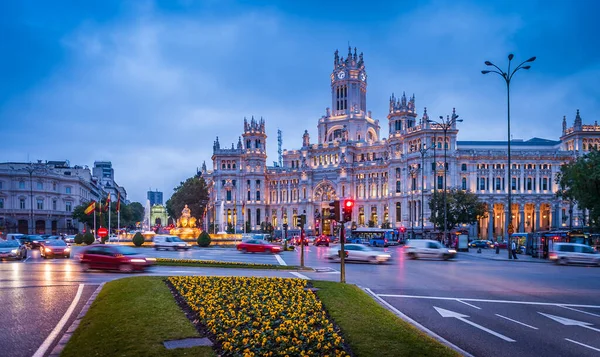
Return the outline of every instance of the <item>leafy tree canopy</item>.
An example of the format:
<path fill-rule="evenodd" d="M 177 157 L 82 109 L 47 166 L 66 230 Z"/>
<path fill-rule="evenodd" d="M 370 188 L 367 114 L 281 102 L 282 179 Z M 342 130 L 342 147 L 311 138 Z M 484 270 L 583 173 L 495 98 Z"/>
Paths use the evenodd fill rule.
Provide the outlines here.
<path fill-rule="evenodd" d="M 560 171 L 557 176 L 556 181 L 560 188 L 557 194 L 559 197 L 576 202 L 580 209 L 588 209 L 590 213 L 590 221 L 596 228 L 600 228 L 600 152 L 596 150 L 592 150 L 591 152 L 569 163 L 562 165 Z"/>
<path fill-rule="evenodd" d="M 191 215 L 201 221 L 204 210 L 208 202 L 208 190 L 204 178 L 197 176 L 189 177 L 185 182 L 181 182 L 178 187 L 174 188 L 174 192 L 170 199 L 166 203 L 167 214 L 171 217 L 180 218 L 182 210 L 186 204 L 191 211 Z"/>
<path fill-rule="evenodd" d="M 477 219 L 486 215 L 485 205 L 475 194 L 470 192 L 453 188 L 446 191 L 447 220 L 447 229 L 450 230 L 461 224 L 471 224 L 476 223 Z M 435 193 L 429 202 L 429 207 L 432 212 L 430 220 L 437 227 L 444 228 L 444 206 L 443 193 Z"/>

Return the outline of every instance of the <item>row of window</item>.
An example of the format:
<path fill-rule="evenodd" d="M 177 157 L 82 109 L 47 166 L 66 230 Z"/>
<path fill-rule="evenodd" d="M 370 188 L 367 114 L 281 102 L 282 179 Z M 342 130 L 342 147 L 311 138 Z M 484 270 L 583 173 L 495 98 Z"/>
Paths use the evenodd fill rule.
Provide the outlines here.
<path fill-rule="evenodd" d="M 518 164 L 512 164 L 512 169 L 521 169 L 521 166 L 523 166 L 523 169 L 527 169 L 532 170 L 537 168 L 545 170 L 550 170 L 552 166 L 551 164 L 522 164 L 524 165 Z M 478 169 L 489 169 L 491 165 L 491 169 L 504 169 L 506 164 L 477 164 L 476 167 Z M 463 163 L 461 166 L 461 171 L 467 171 L 467 164 Z"/>
<path fill-rule="evenodd" d="M 236 169 L 236 162 L 232 160 L 222 160 L 221 163 L 221 169 Z"/>
<path fill-rule="evenodd" d="M 37 181 L 36 184 L 36 189 L 39 190 L 44 190 L 44 186 L 43 182 Z M 21 189 L 26 189 L 26 182 L 23 180 L 18 182 L 18 188 Z M 58 187 L 57 183 L 53 181 L 52 186 L 52 191 L 57 191 Z M 66 188 L 65 186 L 65 193 L 67 194 L 71 194 L 71 187 L 67 186 Z M 0 181 L 0 189 L 4 189 L 4 185 L 2 181 Z"/>
<path fill-rule="evenodd" d="M 537 187 L 544 191 L 552 190 L 552 180 L 546 177 L 542 177 L 537 180 L 531 177 L 528 177 L 523 180 L 523 189 L 529 191 L 536 190 L 536 183 L 538 183 Z M 490 190 L 490 181 L 489 177 L 477 177 L 478 186 L 478 190 Z M 492 180 L 492 186 L 494 190 L 505 190 L 505 178 L 497 177 Z M 515 191 L 517 190 L 521 190 L 521 177 L 511 177 L 511 190 Z M 463 178 L 463 181 L 466 181 L 466 178 Z"/>
<path fill-rule="evenodd" d="M 37 198 L 35 208 L 38 210 L 44 210 L 45 205 L 44 204 L 44 199 Z M 19 209 L 27 209 L 27 198 L 19 198 Z M 66 200 L 65 205 L 65 212 L 72 212 L 72 202 Z M 57 211 L 58 209 L 58 204 L 57 200 L 52 200 L 52 205 L 51 203 L 52 210 Z M 5 205 L 4 198 L 0 198 L 0 209 L 4 209 Z"/>

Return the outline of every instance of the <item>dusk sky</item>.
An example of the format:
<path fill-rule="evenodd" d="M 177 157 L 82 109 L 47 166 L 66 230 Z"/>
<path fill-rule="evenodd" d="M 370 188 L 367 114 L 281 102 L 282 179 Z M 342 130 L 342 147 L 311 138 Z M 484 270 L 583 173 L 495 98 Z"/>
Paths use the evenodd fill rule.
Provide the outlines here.
<path fill-rule="evenodd" d="M 462 121 L 458 140 L 506 140 L 506 84 L 497 74 L 481 75 L 487 59 L 506 69 L 508 53 L 514 53 L 516 63 L 537 55 L 530 71 L 518 71 L 511 86 L 512 138 L 528 139 L 534 137 L 558 140 L 564 114 L 570 127 L 579 108 L 585 125 L 600 119 L 600 3 L 596 1 L 339 1 L 99 1 L 21 1 L 0 2 L 0 161 L 70 160 L 71 165 L 92 165 L 95 160 L 112 160 L 116 181 L 127 189 L 131 201 L 145 202 L 147 189 L 164 191 L 166 200 L 179 182 L 193 175 L 205 160 L 210 169 L 213 142 L 218 135 L 222 147 L 230 147 L 243 132 L 243 117 L 262 117 L 266 120 L 268 164 L 277 160 L 277 128 L 283 131 L 283 149 L 299 149 L 305 128 L 315 143 L 317 136 L 317 121 L 331 104 L 329 78 L 336 48 L 345 58 L 348 44 L 363 52 L 368 79 L 367 107 L 381 123 L 381 137 L 388 137 L 387 118 L 390 94 L 415 94 L 419 118 L 427 106 L 430 117 L 449 114 L 454 106 Z"/>

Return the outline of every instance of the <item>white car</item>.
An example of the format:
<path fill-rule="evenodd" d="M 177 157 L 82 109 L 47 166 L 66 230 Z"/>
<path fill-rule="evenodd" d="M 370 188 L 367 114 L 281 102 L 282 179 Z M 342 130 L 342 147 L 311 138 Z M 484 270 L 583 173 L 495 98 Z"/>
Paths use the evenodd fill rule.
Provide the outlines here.
<path fill-rule="evenodd" d="M 435 258 L 447 260 L 456 257 L 456 249 L 449 249 L 445 247 L 437 241 L 433 240 L 410 239 L 406 244 L 404 248 L 407 256 L 412 259 L 427 258 Z"/>
<path fill-rule="evenodd" d="M 178 250 L 182 249 L 188 251 L 191 247 L 191 245 L 184 241 L 180 238 L 176 236 L 164 235 L 157 235 L 153 238 L 154 248 L 157 250 L 161 249 L 170 250 L 168 249 Z"/>
<path fill-rule="evenodd" d="M 553 250 L 549 255 L 549 259 L 559 264 L 579 263 L 584 264 L 591 264 L 600 266 L 600 254 L 591 247 L 583 244 L 569 243 L 555 243 Z"/>
<path fill-rule="evenodd" d="M 345 244 L 345 261 L 362 261 L 374 263 L 381 263 L 389 261 L 391 259 L 391 255 L 364 245 L 360 244 Z M 341 246 L 330 247 L 326 257 L 331 260 L 340 260 L 340 252 Z"/>

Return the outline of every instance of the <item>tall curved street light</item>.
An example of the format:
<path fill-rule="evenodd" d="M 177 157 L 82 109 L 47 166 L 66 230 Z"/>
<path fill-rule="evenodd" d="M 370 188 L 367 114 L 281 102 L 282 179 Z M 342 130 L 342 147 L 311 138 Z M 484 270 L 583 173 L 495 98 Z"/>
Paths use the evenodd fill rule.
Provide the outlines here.
<path fill-rule="evenodd" d="M 423 239 L 424 237 L 424 179 L 425 169 L 424 162 L 425 156 L 427 152 L 432 147 L 428 147 L 424 141 L 420 146 L 418 150 L 421 155 L 421 166 L 420 170 L 421 176 L 421 199 L 420 208 L 421 208 L 420 217 L 421 233 Z"/>
<path fill-rule="evenodd" d="M 532 66 L 524 64 L 535 61 L 536 57 L 532 57 L 521 63 L 511 71 L 511 62 L 514 57 L 513 53 L 508 55 L 509 62 L 508 65 L 508 70 L 505 72 L 490 61 L 484 61 L 485 65 L 490 66 L 495 68 L 495 70 L 482 70 L 481 74 L 495 73 L 501 76 L 505 81 L 507 89 L 507 107 L 508 151 L 507 155 L 508 159 L 507 176 L 508 192 L 507 218 L 505 221 L 505 232 L 507 232 L 507 250 L 509 259 L 511 259 L 510 238 L 509 230 L 512 229 L 512 186 L 511 163 L 511 144 L 510 121 L 510 85 L 512 78 L 516 72 L 522 69 L 528 70 Z"/>
<path fill-rule="evenodd" d="M 447 155 L 448 143 L 446 142 L 447 138 L 447 131 L 452 128 L 454 128 L 457 122 L 462 122 L 462 119 L 458 119 L 459 115 L 457 115 L 454 107 L 452 116 L 447 116 L 445 120 L 443 116 L 439 116 L 440 121 L 429 120 L 427 121 L 439 127 L 443 130 L 444 140 L 444 167 L 443 186 L 444 184 L 443 193 L 444 217 L 444 240 L 447 239 L 447 197 Z"/>

